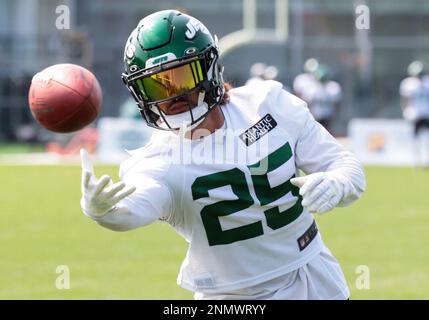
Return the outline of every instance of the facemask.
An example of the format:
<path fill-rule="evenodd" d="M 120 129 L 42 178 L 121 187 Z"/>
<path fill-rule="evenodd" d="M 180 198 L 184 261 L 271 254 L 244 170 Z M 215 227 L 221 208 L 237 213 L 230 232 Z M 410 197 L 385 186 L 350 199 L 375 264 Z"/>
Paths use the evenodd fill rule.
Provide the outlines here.
<path fill-rule="evenodd" d="M 172 128 L 186 128 L 185 132 L 191 130 L 195 128 L 204 121 L 204 117 L 199 120 L 195 123 L 190 126 L 192 122 L 192 117 L 193 115 L 193 119 L 197 119 L 201 117 L 209 111 L 208 103 L 204 102 L 204 98 L 205 94 L 200 92 L 198 99 L 198 105 L 189 111 L 185 111 L 181 113 L 173 115 L 167 115 L 163 113 L 164 118 Z M 155 113 L 159 114 L 158 108 L 153 108 Z M 162 123 L 161 126 L 167 128 L 169 127 L 164 123 Z M 191 117 L 191 112 L 193 113 Z"/>
<path fill-rule="evenodd" d="M 189 126 L 192 121 L 191 113 L 188 111 L 186 111 L 181 113 L 173 115 L 164 115 L 166 120 L 172 128 L 181 128 L 185 127 L 189 130 L 194 128 L 198 126 L 205 119 L 202 118 L 191 126 Z M 191 110 L 194 119 L 198 119 L 203 115 L 208 112 L 208 106 L 206 102 L 203 102 L 203 104 L 197 106 L 192 109 Z"/>

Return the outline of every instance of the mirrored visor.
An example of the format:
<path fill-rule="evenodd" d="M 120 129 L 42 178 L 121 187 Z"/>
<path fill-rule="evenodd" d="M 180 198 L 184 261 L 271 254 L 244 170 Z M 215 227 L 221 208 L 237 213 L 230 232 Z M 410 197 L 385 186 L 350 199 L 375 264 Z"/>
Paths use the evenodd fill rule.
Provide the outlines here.
<path fill-rule="evenodd" d="M 203 81 L 203 73 L 201 67 L 200 61 L 196 60 L 187 64 L 174 68 L 159 72 L 143 78 L 135 80 L 139 91 L 145 100 L 150 101 L 157 101 L 180 95 L 189 91 L 197 87 L 198 84 Z"/>

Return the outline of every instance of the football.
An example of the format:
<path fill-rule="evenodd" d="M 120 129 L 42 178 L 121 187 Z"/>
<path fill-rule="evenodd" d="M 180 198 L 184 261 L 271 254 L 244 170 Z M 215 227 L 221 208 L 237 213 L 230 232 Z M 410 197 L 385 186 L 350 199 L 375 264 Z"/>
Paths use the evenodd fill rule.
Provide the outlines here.
<path fill-rule="evenodd" d="M 88 70 L 80 66 L 73 64 L 58 64 L 49 67 L 34 75 L 30 87 L 28 96 L 30 109 L 33 116 L 42 126 L 51 131 L 61 133 L 69 133 L 79 130 L 93 122 L 97 117 L 100 112 L 102 100 L 102 91 L 98 81 L 94 75 Z"/>

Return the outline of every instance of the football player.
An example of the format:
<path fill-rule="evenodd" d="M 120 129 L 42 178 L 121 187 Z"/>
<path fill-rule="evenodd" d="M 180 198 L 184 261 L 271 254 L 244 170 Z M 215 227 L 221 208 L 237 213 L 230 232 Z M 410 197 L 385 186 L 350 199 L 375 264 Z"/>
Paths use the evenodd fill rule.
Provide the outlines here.
<path fill-rule="evenodd" d="M 416 60 L 411 63 L 408 67 L 408 77 L 401 81 L 399 91 L 401 98 L 401 106 L 404 118 L 414 123 L 414 134 L 416 139 L 414 145 L 416 166 L 429 167 L 429 77 L 427 74 L 426 66 L 420 61 Z"/>
<path fill-rule="evenodd" d="M 342 90 L 339 83 L 330 79 L 329 70 L 327 66 L 314 62 L 315 68 L 313 71 L 304 74 L 298 75 L 294 81 L 294 92 L 307 103 L 312 114 L 316 120 L 330 132 L 332 131 L 332 121 L 338 109 L 342 94 Z M 311 70 L 310 66 L 304 69 Z M 311 59 L 305 63 L 310 64 Z"/>
<path fill-rule="evenodd" d="M 365 188 L 364 172 L 356 158 L 342 147 L 312 116 L 302 100 L 286 92 L 278 82 L 267 81 L 233 89 L 224 82 L 217 41 L 200 21 L 177 11 L 167 9 L 145 17 L 131 34 L 126 44 L 124 82 L 134 98 L 145 122 L 156 129 L 148 145 L 132 152 L 132 156 L 120 165 L 120 182 L 113 184 L 108 176 L 96 179 L 88 154 L 82 149 L 82 191 L 81 206 L 84 213 L 102 226 L 117 231 L 124 231 L 144 226 L 159 220 L 169 223 L 190 244 L 177 279 L 179 285 L 194 292 L 197 299 L 349 299 L 349 290 L 339 264 L 323 241 L 312 213 L 325 213 L 338 206 L 346 206 L 357 200 Z M 308 175 L 297 176 L 300 169 Z"/>
<path fill-rule="evenodd" d="M 295 94 L 296 95 L 302 99 L 306 89 L 306 87 L 311 86 L 317 81 L 315 74 L 319 66 L 319 63 L 317 59 L 313 58 L 309 58 L 303 65 L 304 73 L 298 74 L 295 78 L 293 82 L 293 90 Z"/>

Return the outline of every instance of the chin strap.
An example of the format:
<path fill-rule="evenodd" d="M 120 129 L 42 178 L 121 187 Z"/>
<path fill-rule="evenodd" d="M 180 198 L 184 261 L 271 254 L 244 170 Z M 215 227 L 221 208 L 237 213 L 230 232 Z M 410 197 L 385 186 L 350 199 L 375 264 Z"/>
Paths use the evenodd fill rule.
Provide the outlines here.
<path fill-rule="evenodd" d="M 185 111 L 181 113 L 173 115 L 169 115 L 162 113 L 161 120 L 163 116 L 171 128 L 177 128 L 181 131 L 187 131 L 191 130 L 195 128 L 204 121 L 205 117 L 200 118 L 209 111 L 209 106 L 204 100 L 205 96 L 205 92 L 201 91 L 198 96 L 197 106 L 188 111 Z M 201 118 L 201 119 L 196 122 L 192 124 L 192 119 L 197 119 Z M 158 114 L 163 111 L 153 110 Z M 164 122 L 164 126 L 168 126 L 165 124 Z"/>

